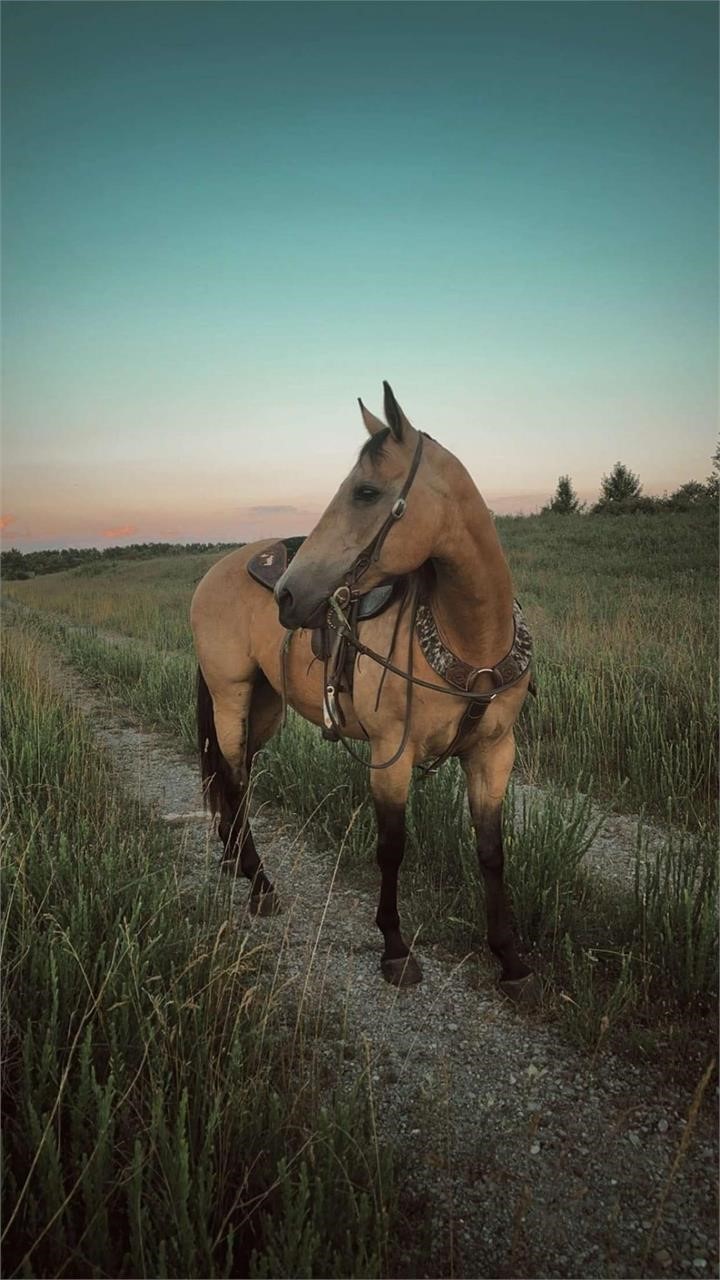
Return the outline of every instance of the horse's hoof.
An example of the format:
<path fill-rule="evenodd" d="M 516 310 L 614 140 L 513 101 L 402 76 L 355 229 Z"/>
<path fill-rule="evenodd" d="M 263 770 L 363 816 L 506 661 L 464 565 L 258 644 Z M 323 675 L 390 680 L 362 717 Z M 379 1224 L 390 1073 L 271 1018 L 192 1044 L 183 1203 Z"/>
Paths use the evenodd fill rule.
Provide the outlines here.
<path fill-rule="evenodd" d="M 535 1007 L 539 1003 L 541 994 L 541 985 L 536 973 L 531 972 L 518 979 L 505 979 L 500 981 L 499 986 L 500 990 L 508 999 L 527 1008 Z"/>
<path fill-rule="evenodd" d="M 263 917 L 270 917 L 281 913 L 281 908 L 279 900 L 273 888 L 264 893 L 252 894 L 249 901 L 249 910 L 252 915 Z"/>
<path fill-rule="evenodd" d="M 400 988 L 408 987 L 419 983 L 423 976 L 421 967 L 410 952 L 407 956 L 391 959 L 381 959 L 381 970 L 384 978 L 391 984 Z"/>

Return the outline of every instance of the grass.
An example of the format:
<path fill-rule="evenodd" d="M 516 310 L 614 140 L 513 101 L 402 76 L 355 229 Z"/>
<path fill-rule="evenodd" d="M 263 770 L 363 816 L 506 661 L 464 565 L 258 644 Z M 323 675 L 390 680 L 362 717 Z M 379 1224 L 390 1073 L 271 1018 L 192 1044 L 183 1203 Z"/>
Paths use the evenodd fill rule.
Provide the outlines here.
<path fill-rule="evenodd" d="M 75 623 L 111 630 L 146 640 L 160 651 L 177 650 L 190 651 L 192 646 L 188 618 L 189 601 L 196 584 L 221 555 L 213 552 L 138 561 L 93 562 L 70 571 L 42 576 L 22 582 L 5 582 L 2 587 L 5 595 L 62 616 Z"/>
<path fill-rule="evenodd" d="M 292 1034 L 263 949 L 238 932 L 229 891 L 184 877 L 167 833 L 122 792 L 84 722 L 45 681 L 34 645 L 25 633 L 9 633 L 3 649 L 4 914 L 3 933 L 3 1263 L 6 1276 L 371 1276 L 390 1273 L 397 1207 L 394 1155 L 377 1140 L 372 1098 L 362 1079 L 341 1094 L 330 1082 L 315 1040 L 316 1025 Z"/>
<path fill-rule="evenodd" d="M 497 524 L 536 643 L 539 699 L 530 702 L 519 723 L 519 763 L 529 782 L 553 781 L 571 790 L 584 789 L 616 808 L 652 813 L 692 830 L 717 821 L 717 598 L 716 521 L 712 510 L 703 510 L 612 519 L 556 516 L 498 519 Z M 183 727 L 187 714 L 187 684 L 179 676 L 181 654 L 192 654 L 187 612 L 194 585 L 217 556 L 210 553 L 99 567 L 93 564 L 65 573 L 5 584 L 8 597 L 94 628 L 107 628 L 148 643 L 142 662 L 162 668 L 148 677 L 146 714 Z M 120 658 L 92 654 L 88 646 L 84 661 L 108 662 L 112 679 L 120 687 Z M 124 688 L 133 687 L 130 672 Z"/>
<path fill-rule="evenodd" d="M 671 514 L 610 519 L 554 516 L 498 521 L 500 534 L 537 641 L 539 697 L 521 723 L 520 747 L 523 770 L 529 781 L 553 780 L 590 791 L 631 810 L 646 809 L 681 826 L 696 827 L 717 819 L 717 556 L 717 517 L 711 509 L 683 514 L 678 520 Z"/>
<path fill-rule="evenodd" d="M 714 519 L 705 511 L 612 520 L 558 517 L 498 521 L 526 611 L 537 635 L 539 698 L 520 719 L 520 774 L 545 788 L 541 794 L 527 793 L 514 821 L 506 820 L 507 871 L 521 936 L 546 981 L 548 1014 L 593 1052 L 610 1042 L 640 1055 L 653 1056 L 664 1039 L 681 1067 L 690 1026 L 699 1054 L 713 1030 L 708 1016 L 717 986 L 717 867 L 715 846 L 717 747 L 715 699 Z M 185 617 L 192 586 L 214 556 L 194 556 L 173 560 L 119 565 L 108 580 L 93 567 L 7 586 L 10 597 L 52 612 L 37 623 L 80 669 L 147 721 L 168 728 L 191 748 L 194 741 L 194 664 Z M 480 949 L 484 906 L 459 768 L 451 761 L 434 780 L 414 787 L 408 813 L 408 865 L 402 879 L 403 909 L 411 930 L 460 954 Z M 347 863 L 355 874 L 372 863 L 375 835 L 364 769 L 293 716 L 284 732 L 264 750 L 255 783 L 257 798 L 273 801 L 277 796 L 308 825 L 313 836 L 336 848 L 347 836 Z M 640 838 L 635 883 L 624 892 L 608 889 L 585 873 L 582 860 L 598 817 L 587 795 L 609 807 L 636 809 L 673 820 L 666 842 Z M 107 625 L 129 637 L 119 646 L 93 628 Z M 63 625 L 63 616 L 86 622 L 91 629 L 80 632 Z"/>
<path fill-rule="evenodd" d="M 558 1022 L 570 1039 L 593 1052 L 606 1044 L 628 1049 L 635 1057 L 652 1057 L 665 1039 L 669 1066 L 683 1074 L 704 1051 L 713 1034 L 712 1008 L 718 980 L 717 861 L 713 831 L 670 831 L 665 841 L 640 836 L 635 856 L 636 873 L 625 892 L 607 889 L 585 871 L 582 860 L 602 818 L 588 796 L 551 787 L 509 795 L 505 824 L 507 875 L 520 937 L 545 983 L 545 1015 Z M 422 945 L 439 944 L 457 954 L 480 954 L 489 982 L 495 976 L 484 945 L 485 908 L 461 770 L 451 761 L 436 776 L 413 786 L 407 815 L 408 847 L 401 882 L 402 914 L 410 935 L 419 934 Z M 334 849 L 344 845 L 345 871 L 375 891 L 375 827 L 364 768 L 292 714 L 285 729 L 264 750 L 254 770 L 255 801 L 276 806 L 278 795 L 312 838 Z M 194 724 L 189 712 L 193 695 L 194 667 L 190 655 L 174 654 L 149 662 L 145 645 L 109 646 L 96 636 L 42 622 L 77 667 L 151 722 L 185 735 L 187 746 L 194 750 Z M 693 1050 L 688 1054 L 684 1034 L 693 1027 Z M 167 697 L 168 681 L 179 697 Z"/>
<path fill-rule="evenodd" d="M 714 1012 L 718 981 L 718 864 L 714 832 L 669 832 L 665 840 L 640 832 L 628 889 L 610 888 L 589 874 L 582 861 L 603 817 L 588 797 L 552 788 L 519 793 L 511 786 L 505 808 L 506 875 L 522 945 L 545 981 L 545 1014 L 560 1025 L 569 1038 L 593 1052 L 607 1043 L 641 1058 L 653 1058 L 663 1044 L 667 1068 L 682 1075 L 704 1061 L 715 1033 Z M 408 844 L 401 880 L 401 898 L 407 934 L 419 936 L 423 945 L 438 943 L 458 954 L 479 953 L 487 964 L 484 942 L 485 909 L 461 769 L 451 761 L 435 777 L 412 787 L 407 818 Z M 344 837 L 348 813 L 358 811 L 347 844 L 348 864 L 374 885 L 366 870 L 373 865 L 375 831 L 364 770 L 296 716 L 264 752 L 255 793 L 270 802 L 279 795 L 308 823 L 309 833 L 335 847 Z"/>

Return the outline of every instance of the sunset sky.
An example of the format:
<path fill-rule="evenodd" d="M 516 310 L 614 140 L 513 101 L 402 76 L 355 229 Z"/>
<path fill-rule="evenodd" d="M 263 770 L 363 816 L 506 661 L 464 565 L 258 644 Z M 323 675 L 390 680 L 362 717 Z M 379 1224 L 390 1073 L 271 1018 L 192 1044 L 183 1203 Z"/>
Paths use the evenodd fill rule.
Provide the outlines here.
<path fill-rule="evenodd" d="M 355 398 L 380 411 L 382 378 L 388 378 L 410 418 L 462 457 L 495 511 L 536 510 L 568 471 L 582 496 L 595 497 L 602 474 L 621 458 L 653 493 L 708 474 L 716 437 L 717 9 L 713 3 L 353 3 L 60 3 L 3 3 L 3 537 L 21 548 L 151 540 L 231 540 L 308 531 L 351 464 L 364 437 Z"/>

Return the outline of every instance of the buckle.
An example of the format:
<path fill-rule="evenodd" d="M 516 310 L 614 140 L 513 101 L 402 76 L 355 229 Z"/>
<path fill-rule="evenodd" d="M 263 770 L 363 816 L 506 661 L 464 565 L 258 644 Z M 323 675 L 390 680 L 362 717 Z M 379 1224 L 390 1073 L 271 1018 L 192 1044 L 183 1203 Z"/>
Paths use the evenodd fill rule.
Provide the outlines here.
<path fill-rule="evenodd" d="M 391 510 L 392 517 L 397 520 L 404 515 L 406 508 L 406 500 L 401 497 L 396 500 Z"/>

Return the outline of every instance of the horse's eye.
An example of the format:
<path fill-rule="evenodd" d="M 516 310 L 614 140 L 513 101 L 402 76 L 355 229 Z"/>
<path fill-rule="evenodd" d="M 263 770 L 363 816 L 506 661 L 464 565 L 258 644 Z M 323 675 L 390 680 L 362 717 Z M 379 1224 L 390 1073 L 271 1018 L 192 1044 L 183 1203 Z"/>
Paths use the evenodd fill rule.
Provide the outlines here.
<path fill-rule="evenodd" d="M 364 504 L 370 504 L 377 500 L 381 495 L 381 491 L 373 486 L 365 484 L 356 487 L 353 492 L 353 496 L 354 500 Z"/>

